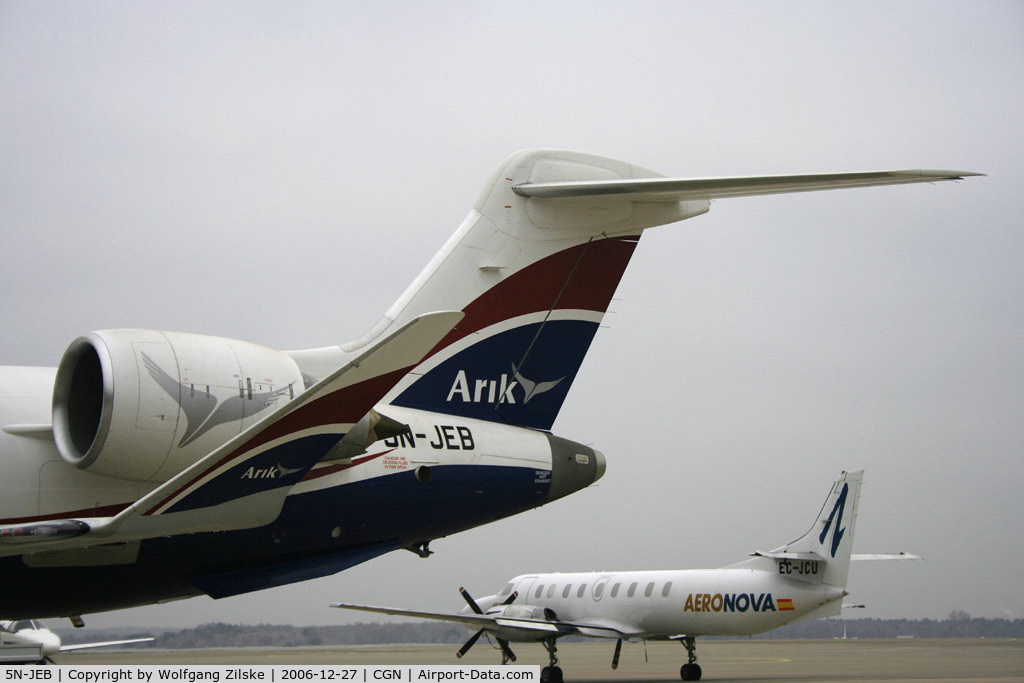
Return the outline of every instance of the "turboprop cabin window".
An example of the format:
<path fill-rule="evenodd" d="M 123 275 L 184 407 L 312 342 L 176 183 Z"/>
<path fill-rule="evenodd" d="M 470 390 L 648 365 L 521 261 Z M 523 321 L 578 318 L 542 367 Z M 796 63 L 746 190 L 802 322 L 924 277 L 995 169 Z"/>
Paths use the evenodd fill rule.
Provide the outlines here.
<path fill-rule="evenodd" d="M 581 584 L 577 592 L 577 596 L 578 598 L 582 598 L 585 592 L 586 587 L 587 583 L 582 583 L 584 584 Z"/>
<path fill-rule="evenodd" d="M 672 583 L 673 582 L 669 581 L 664 586 L 662 590 L 662 596 L 665 597 L 669 596 L 670 591 L 671 589 Z"/>
<path fill-rule="evenodd" d="M 615 583 L 612 588 L 610 593 L 610 597 L 614 599 L 617 595 L 621 584 L 619 583 Z"/>
<path fill-rule="evenodd" d="M 571 584 L 567 584 L 564 588 L 562 593 L 562 597 L 566 599 L 569 595 L 571 590 Z"/>
<path fill-rule="evenodd" d="M 549 587 L 546 595 L 547 599 L 551 599 L 553 596 L 556 586 L 553 582 Z"/>
<path fill-rule="evenodd" d="M 537 588 L 535 592 L 535 599 L 539 599 L 541 596 L 543 592 L 544 587 L 543 584 L 537 586 Z"/>
<path fill-rule="evenodd" d="M 605 584 L 600 582 L 594 589 L 594 595 L 595 599 L 599 599 L 602 597 L 603 591 Z"/>
<path fill-rule="evenodd" d="M 628 597 L 633 597 L 635 594 L 638 585 L 637 582 L 633 582 L 630 586 L 628 590 Z"/>
<path fill-rule="evenodd" d="M 646 587 L 644 592 L 644 596 L 649 598 L 652 594 L 654 587 L 655 583 L 654 582 L 650 582 Z"/>

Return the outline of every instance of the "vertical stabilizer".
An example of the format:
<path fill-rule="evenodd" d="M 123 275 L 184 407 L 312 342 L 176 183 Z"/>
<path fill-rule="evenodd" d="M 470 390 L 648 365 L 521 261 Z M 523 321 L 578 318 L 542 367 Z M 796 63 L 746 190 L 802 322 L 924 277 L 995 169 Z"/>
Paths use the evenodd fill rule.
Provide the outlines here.
<path fill-rule="evenodd" d="M 655 178 L 661 175 L 626 162 L 583 153 L 548 149 L 525 150 L 508 157 L 489 179 L 467 218 L 376 326 L 362 338 L 342 348 L 345 353 L 353 352 L 390 328 L 402 324 L 426 311 L 461 310 L 466 317 L 384 401 L 400 406 L 550 430 L 644 229 L 706 213 L 709 201 L 637 200 L 630 196 L 547 199 L 521 196 L 513 188 L 528 183 Z M 315 362 L 327 357 L 335 365 L 338 360 L 315 350 L 292 353 L 302 370 L 316 376 Z"/>
<path fill-rule="evenodd" d="M 398 323 L 422 310 L 434 310 L 441 300 L 466 314 L 463 322 L 441 343 L 410 379 L 391 394 L 391 404 L 550 430 L 644 229 L 706 212 L 708 202 L 635 202 L 625 198 L 594 197 L 555 201 L 522 197 L 512 189 L 518 184 L 564 180 L 598 180 L 659 177 L 658 173 L 624 162 L 588 154 L 556 150 L 528 150 L 510 156 L 492 176 L 461 227 L 385 316 Z"/>
<path fill-rule="evenodd" d="M 812 553 L 825 561 L 825 569 L 822 579 L 823 583 L 839 587 L 846 587 L 849 570 L 856 519 L 863 475 L 863 471 L 845 472 L 833 485 L 817 518 L 809 531 L 802 537 L 776 549 L 771 553 Z"/>

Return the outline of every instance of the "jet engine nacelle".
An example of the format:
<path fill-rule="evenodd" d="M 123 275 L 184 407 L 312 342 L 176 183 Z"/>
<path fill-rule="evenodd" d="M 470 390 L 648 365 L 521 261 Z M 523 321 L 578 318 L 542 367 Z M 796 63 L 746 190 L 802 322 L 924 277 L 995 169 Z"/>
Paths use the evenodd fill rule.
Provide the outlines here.
<path fill-rule="evenodd" d="M 106 330 L 87 334 L 73 341 L 64 354 L 56 374 L 53 399 L 53 433 L 59 453 L 66 462 L 93 473 L 134 481 L 163 482 L 262 418 L 269 407 L 289 401 L 304 390 L 302 374 L 289 355 L 255 344 L 217 337 L 147 330 Z"/>

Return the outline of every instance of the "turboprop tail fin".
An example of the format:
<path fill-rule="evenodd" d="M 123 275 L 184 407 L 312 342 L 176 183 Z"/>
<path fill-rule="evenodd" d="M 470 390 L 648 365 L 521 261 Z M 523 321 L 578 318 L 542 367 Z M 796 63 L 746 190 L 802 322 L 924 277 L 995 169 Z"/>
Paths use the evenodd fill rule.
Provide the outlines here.
<path fill-rule="evenodd" d="M 823 583 L 838 587 L 846 587 L 852 553 L 852 549 L 863 471 L 844 472 L 833 485 L 814 523 L 808 532 L 796 540 L 769 552 L 755 552 L 755 556 L 766 557 L 780 562 L 780 573 L 786 573 L 787 567 L 799 577 L 814 579 L 816 573 Z M 805 568 L 810 568 L 813 572 L 810 576 L 806 576 Z"/>

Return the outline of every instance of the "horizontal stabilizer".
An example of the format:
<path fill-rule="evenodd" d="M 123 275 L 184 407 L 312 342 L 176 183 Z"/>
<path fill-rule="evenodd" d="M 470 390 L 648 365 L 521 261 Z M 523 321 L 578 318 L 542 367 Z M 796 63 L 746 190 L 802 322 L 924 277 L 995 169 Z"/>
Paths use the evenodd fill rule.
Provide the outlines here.
<path fill-rule="evenodd" d="M 56 520 L 0 526 L 0 556 L 19 554 L 29 551 L 69 548 L 188 533 L 259 527 L 276 520 L 290 490 L 365 414 L 463 318 L 461 311 L 423 314 L 365 349 L 351 360 L 295 398 L 111 518 Z"/>
<path fill-rule="evenodd" d="M 939 181 L 960 180 L 965 177 L 984 175 L 979 173 L 953 170 L 893 170 L 868 172 L 707 178 L 659 178 L 532 182 L 515 185 L 512 190 L 520 196 L 538 199 L 562 199 L 599 196 L 616 197 L 642 202 L 667 202 L 704 200 L 786 193 Z"/>
<path fill-rule="evenodd" d="M 917 555 L 904 552 L 893 554 L 883 554 L 871 553 L 863 554 L 855 553 L 851 554 L 851 561 L 873 561 L 896 560 L 923 560 L 922 556 Z"/>

